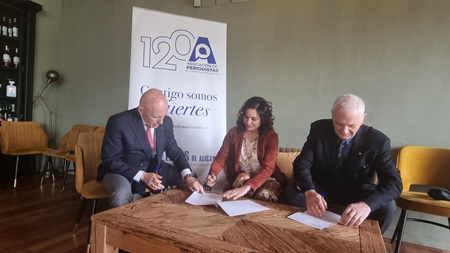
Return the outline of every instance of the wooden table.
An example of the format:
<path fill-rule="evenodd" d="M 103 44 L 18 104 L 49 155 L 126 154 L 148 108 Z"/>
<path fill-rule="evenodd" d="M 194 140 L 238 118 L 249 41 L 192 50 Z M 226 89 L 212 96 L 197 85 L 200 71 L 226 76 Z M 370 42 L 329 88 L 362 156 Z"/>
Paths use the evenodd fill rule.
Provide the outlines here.
<path fill-rule="evenodd" d="M 291 214 L 303 210 L 296 207 L 260 201 L 256 202 L 270 208 L 271 210 L 234 217 L 230 217 L 217 207 L 213 206 L 193 206 L 184 202 L 191 193 L 180 189 L 175 189 L 136 201 L 92 216 L 92 252 L 117 252 L 117 247 L 130 252 L 258 252 L 354 252 L 387 252 L 377 221 L 366 220 L 360 227 L 348 227 L 339 225 L 323 230 L 314 229 L 285 217 Z"/>

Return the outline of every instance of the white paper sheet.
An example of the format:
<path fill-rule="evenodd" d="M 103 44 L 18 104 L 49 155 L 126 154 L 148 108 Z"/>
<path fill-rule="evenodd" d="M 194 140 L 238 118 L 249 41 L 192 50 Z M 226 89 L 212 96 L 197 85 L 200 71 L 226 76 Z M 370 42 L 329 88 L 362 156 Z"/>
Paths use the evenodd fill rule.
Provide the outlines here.
<path fill-rule="evenodd" d="M 295 213 L 287 217 L 289 218 L 296 221 L 304 224 L 321 230 L 335 225 L 340 221 L 341 217 L 340 215 L 327 211 L 326 211 L 322 217 L 318 218 L 315 217 L 311 215 L 307 211 L 303 213 L 299 212 Z"/>
<path fill-rule="evenodd" d="M 230 216 L 244 215 L 245 214 L 263 211 L 265 210 L 269 210 L 270 209 L 266 207 L 249 200 L 237 200 L 235 201 L 226 201 L 218 203 L 217 204 Z"/>
<path fill-rule="evenodd" d="M 185 202 L 190 204 L 193 205 L 213 205 L 217 203 L 222 201 L 222 194 L 220 193 L 203 193 L 193 192 L 188 198 Z"/>

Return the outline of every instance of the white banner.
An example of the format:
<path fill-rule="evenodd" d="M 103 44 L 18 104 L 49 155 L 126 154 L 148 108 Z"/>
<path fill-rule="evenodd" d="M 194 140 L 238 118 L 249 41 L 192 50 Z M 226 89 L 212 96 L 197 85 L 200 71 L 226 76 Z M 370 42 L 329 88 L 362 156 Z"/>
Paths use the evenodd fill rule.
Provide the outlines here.
<path fill-rule="evenodd" d="M 150 88 L 160 89 L 165 95 L 169 103 L 168 115 L 173 119 L 175 136 L 179 145 L 185 152 L 189 162 L 201 181 L 203 181 L 226 133 L 226 24 L 187 17 L 134 7 L 133 9 L 129 95 L 129 101 L 128 105 L 130 109 L 138 106 L 141 95 Z M 224 178 L 223 173 L 218 181 L 223 182 Z"/>

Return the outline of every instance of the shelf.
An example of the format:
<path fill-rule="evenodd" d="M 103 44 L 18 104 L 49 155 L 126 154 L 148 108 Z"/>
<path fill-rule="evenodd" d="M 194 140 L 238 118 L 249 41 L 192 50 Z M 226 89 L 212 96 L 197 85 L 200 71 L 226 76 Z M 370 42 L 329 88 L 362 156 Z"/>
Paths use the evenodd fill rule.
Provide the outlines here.
<path fill-rule="evenodd" d="M 1 95 L 0 94 L 0 99 L 3 100 L 15 100 L 18 98 L 16 97 L 9 97 Z"/>
<path fill-rule="evenodd" d="M 0 65 L 0 68 L 3 72 L 3 70 L 8 71 L 19 71 L 20 67 L 20 64 L 18 68 L 12 67 L 6 67 L 2 65 Z"/>
<path fill-rule="evenodd" d="M 0 0 L 0 24 L 3 25 L 3 16 L 8 20 L 12 19 L 12 24 L 18 28 L 18 37 L 11 37 L 7 35 L 0 34 L 0 53 L 2 56 L 6 45 L 8 47 L 11 58 L 11 64 L 7 68 L 2 61 L 0 61 L 0 82 L 2 87 L 0 89 L 0 104 L 3 106 L 15 105 L 15 112 L 19 121 L 28 120 L 32 120 L 33 83 L 35 47 L 35 37 L 36 13 L 42 11 L 42 6 L 29 0 Z M 16 91 L 16 97 L 6 97 L 6 91 L 10 80 L 15 81 Z M 16 54 L 16 49 L 18 49 L 18 55 L 20 58 L 20 62 L 16 69 L 13 61 Z M 11 28 L 13 25 L 6 25 Z"/>
<path fill-rule="evenodd" d="M 0 34 L 0 40 L 3 41 L 11 43 L 19 44 L 20 42 L 20 38 L 18 37 L 11 37 Z"/>

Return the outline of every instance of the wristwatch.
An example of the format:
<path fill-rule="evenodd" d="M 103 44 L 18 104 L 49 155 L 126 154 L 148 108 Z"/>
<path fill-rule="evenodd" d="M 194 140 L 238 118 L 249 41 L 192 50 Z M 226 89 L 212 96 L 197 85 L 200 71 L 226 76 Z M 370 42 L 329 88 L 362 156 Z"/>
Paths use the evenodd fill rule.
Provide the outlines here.
<path fill-rule="evenodd" d="M 196 174 L 193 172 L 189 173 L 191 174 L 186 174 L 183 178 L 183 179 L 185 182 L 187 178 L 197 178 Z"/>

